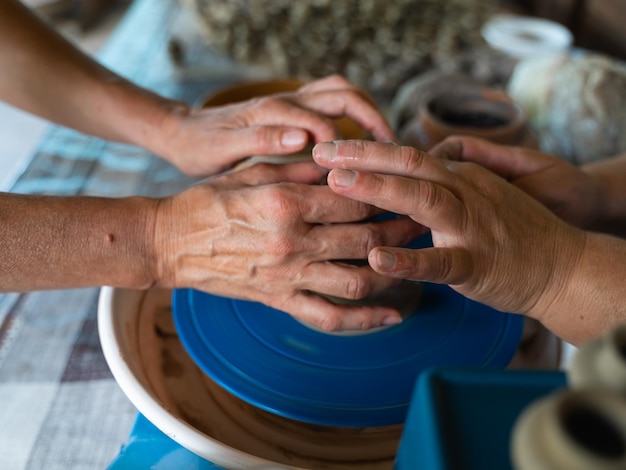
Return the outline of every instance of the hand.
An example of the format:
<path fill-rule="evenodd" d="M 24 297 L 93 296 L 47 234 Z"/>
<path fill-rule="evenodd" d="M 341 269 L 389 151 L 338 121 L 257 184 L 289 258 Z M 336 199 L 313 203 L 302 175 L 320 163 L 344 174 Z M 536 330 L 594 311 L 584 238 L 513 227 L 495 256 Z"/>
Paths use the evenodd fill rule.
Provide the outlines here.
<path fill-rule="evenodd" d="M 336 305 L 314 293 L 350 299 L 359 299 L 397 284 L 397 280 L 376 274 L 368 265 L 359 267 L 338 261 L 364 259 L 373 247 L 382 244 L 400 246 L 407 243 L 418 235 L 421 228 L 407 218 L 377 223 L 355 223 L 380 212 L 373 207 L 336 195 L 327 186 L 318 184 L 327 172 L 311 162 L 284 165 L 259 165 L 214 179 L 208 184 L 199 185 L 161 202 L 154 231 L 159 262 L 157 284 L 167 287 L 192 287 L 219 295 L 258 301 L 326 330 L 361 329 L 400 322 L 399 313 L 390 308 Z"/>
<path fill-rule="evenodd" d="M 480 139 L 468 137 L 450 137 L 429 151 L 431 155 L 449 160 L 473 162 L 482 165 L 506 179 L 525 192 L 541 202 L 558 216 L 567 222 L 582 228 L 595 228 L 603 217 L 606 205 L 606 187 L 599 179 L 562 159 L 536 151 L 519 147 L 510 147 L 494 144 Z"/>
<path fill-rule="evenodd" d="M 164 128 L 159 133 L 159 145 L 142 144 L 169 160 L 187 174 L 197 176 L 216 173 L 231 167 L 244 158 L 254 155 L 281 155 L 297 153 L 305 148 L 309 142 L 318 142 L 340 138 L 334 119 L 344 116 L 348 116 L 379 140 L 395 140 L 393 133 L 371 99 L 361 90 L 340 76 L 333 76 L 305 85 L 295 92 L 257 98 L 248 101 L 215 108 L 191 109 L 181 105 L 172 108 Z"/>
<path fill-rule="evenodd" d="M 369 262 L 374 271 L 394 277 L 448 284 L 463 295 L 503 311 L 528 314 L 540 321 L 562 292 L 585 245 L 585 233 L 566 224 L 535 200 L 490 171 L 471 163 L 441 160 L 412 148 L 365 141 L 345 141 L 319 144 L 313 150 L 314 160 L 322 166 L 332 169 L 328 177 L 329 187 L 338 194 L 371 204 L 386 210 L 408 215 L 418 223 L 431 229 L 434 248 L 415 250 L 380 246 L 369 253 Z"/>

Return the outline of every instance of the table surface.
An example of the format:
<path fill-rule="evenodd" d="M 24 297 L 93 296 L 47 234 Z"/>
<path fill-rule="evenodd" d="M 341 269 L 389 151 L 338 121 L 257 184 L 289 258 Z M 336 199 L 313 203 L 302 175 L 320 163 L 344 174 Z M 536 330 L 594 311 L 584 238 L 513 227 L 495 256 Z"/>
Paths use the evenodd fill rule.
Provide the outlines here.
<path fill-rule="evenodd" d="M 65 470 L 106 468 L 117 454 L 128 435 L 137 412 L 115 382 L 102 355 L 97 330 L 96 312 L 99 288 L 0 295 L 0 451 L 0 469 L 28 469 Z M 142 149 L 108 142 L 59 127 L 51 127 L 25 170 L 10 191 L 18 193 L 117 197 L 134 194 L 160 196 L 176 192 L 192 183 L 173 167 Z M 217 57 L 196 67 L 174 67 L 167 53 L 168 44 L 181 13 L 176 0 L 136 0 L 98 57 L 100 61 L 127 78 L 158 93 L 194 103 L 207 93 L 248 77 Z"/>

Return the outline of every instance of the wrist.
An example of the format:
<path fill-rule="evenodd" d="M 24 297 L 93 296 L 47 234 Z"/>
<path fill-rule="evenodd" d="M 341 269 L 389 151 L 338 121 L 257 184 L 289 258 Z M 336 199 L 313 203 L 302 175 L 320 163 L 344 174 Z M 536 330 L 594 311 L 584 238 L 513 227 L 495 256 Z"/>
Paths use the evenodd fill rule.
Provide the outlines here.
<path fill-rule="evenodd" d="M 156 271 L 156 253 L 153 240 L 155 214 L 158 207 L 158 200 L 142 197 L 129 197 L 111 200 L 114 206 L 107 225 L 110 233 L 108 237 L 109 245 L 117 245 L 118 249 L 112 250 L 113 258 L 120 257 L 117 261 L 122 268 L 112 275 L 117 279 L 114 285 L 136 289 L 147 289 L 157 284 Z"/>
<path fill-rule="evenodd" d="M 148 150 L 180 168 L 178 160 L 179 154 L 176 144 L 178 141 L 185 122 L 191 112 L 191 108 L 185 103 L 164 98 L 157 96 L 152 110 L 147 116 L 146 126 L 142 129 L 137 129 L 137 134 L 135 136 L 135 144 Z"/>
<path fill-rule="evenodd" d="M 600 233 L 586 232 L 584 247 L 571 265 L 571 271 L 566 281 L 559 286 L 551 299 L 542 306 L 541 323 L 558 336 L 572 344 L 577 345 L 604 334 L 610 329 L 626 321 L 626 307 L 623 290 L 623 265 L 622 260 L 626 259 L 626 242 L 616 237 Z"/>
<path fill-rule="evenodd" d="M 539 321 L 559 336 L 559 332 L 551 327 L 560 321 L 564 311 L 574 298 L 578 288 L 576 284 L 585 276 L 578 272 L 582 265 L 581 260 L 585 257 L 585 253 L 588 249 L 588 241 L 589 233 L 566 225 L 567 231 L 563 234 L 553 237 L 553 245 L 547 252 L 552 254 L 551 259 L 542 260 L 541 264 L 549 270 L 547 277 L 542 283 L 543 287 L 540 294 L 536 300 L 524 314 Z"/>
<path fill-rule="evenodd" d="M 156 286 L 167 288 L 183 287 L 177 284 L 176 254 L 177 252 L 175 243 L 181 236 L 177 226 L 185 222 L 180 220 L 185 212 L 177 211 L 173 208 L 175 196 L 166 198 L 159 199 L 152 213 L 151 220 L 147 226 L 152 232 L 147 234 L 146 238 L 151 240 L 151 271 L 154 276 Z M 174 216 L 178 213 L 179 217 Z"/>
<path fill-rule="evenodd" d="M 141 147 L 169 160 L 174 152 L 170 150 L 172 140 L 180 131 L 185 116 L 189 114 L 190 108 L 186 103 L 164 97 L 147 89 L 138 86 L 122 78 L 114 76 L 100 80 L 106 84 L 100 94 L 100 99 L 105 105 L 100 106 L 100 113 L 99 120 L 104 122 L 105 126 L 100 126 L 99 132 L 91 132 L 101 137 L 127 143 Z"/>

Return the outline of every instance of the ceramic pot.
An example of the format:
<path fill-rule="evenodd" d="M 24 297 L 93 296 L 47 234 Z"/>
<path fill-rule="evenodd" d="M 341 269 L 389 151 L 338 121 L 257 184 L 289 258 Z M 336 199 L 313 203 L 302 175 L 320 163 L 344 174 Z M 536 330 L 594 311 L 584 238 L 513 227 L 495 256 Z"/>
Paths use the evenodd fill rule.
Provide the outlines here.
<path fill-rule="evenodd" d="M 610 389 L 620 393 L 626 396 L 626 324 L 616 328 L 603 337 L 588 342 L 581 346 L 573 357 L 567 371 L 568 385 L 573 388 L 600 387 Z"/>
<path fill-rule="evenodd" d="M 504 92 L 496 89 L 469 85 L 468 86 L 445 90 L 438 89 L 424 97 L 418 104 L 415 116 L 407 122 L 399 132 L 402 143 L 427 151 L 447 137 L 454 135 L 461 135 L 479 137 L 500 144 L 534 147 L 534 141 L 526 125 L 526 117 L 523 109 Z"/>
<path fill-rule="evenodd" d="M 564 390 L 553 394 L 532 404 L 522 412 L 513 430 L 512 441 L 512 459 L 515 470 L 588 470 L 616 470 L 626 468 L 626 402 L 620 394 L 604 389 L 586 389 L 584 390 Z"/>

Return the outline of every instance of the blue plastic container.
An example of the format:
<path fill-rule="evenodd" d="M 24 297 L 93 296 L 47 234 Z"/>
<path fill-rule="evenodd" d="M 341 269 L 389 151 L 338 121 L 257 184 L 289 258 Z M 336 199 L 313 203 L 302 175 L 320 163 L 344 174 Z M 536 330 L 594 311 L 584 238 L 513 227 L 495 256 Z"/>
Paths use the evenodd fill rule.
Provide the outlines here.
<path fill-rule="evenodd" d="M 532 402 L 566 385 L 566 377 L 562 372 L 449 369 L 433 369 L 423 373 L 417 382 L 396 460 L 396 470 L 426 469 L 431 470 L 482 470 L 491 469 L 506 470 L 511 469 L 510 452 L 511 433 L 517 418 L 523 409 Z"/>

